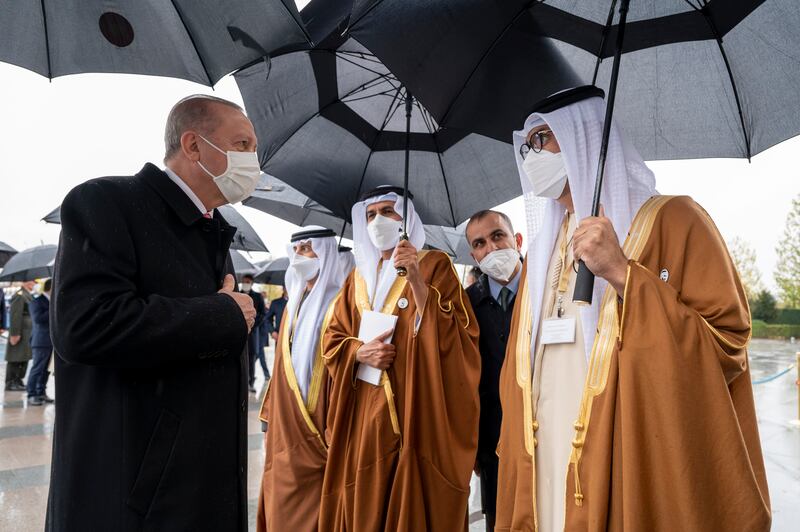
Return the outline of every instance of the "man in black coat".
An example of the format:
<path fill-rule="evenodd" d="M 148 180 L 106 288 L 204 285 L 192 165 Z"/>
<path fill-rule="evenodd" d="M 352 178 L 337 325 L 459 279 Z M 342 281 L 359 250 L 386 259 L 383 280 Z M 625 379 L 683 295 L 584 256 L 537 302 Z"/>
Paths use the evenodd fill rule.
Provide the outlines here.
<path fill-rule="evenodd" d="M 466 236 L 471 249 L 471 254 L 483 272 L 476 282 L 469 286 L 466 290 L 480 327 L 479 347 L 482 361 L 482 369 L 479 387 L 480 405 L 479 439 L 475 470 L 481 480 L 482 507 L 486 522 L 486 529 L 490 532 L 494 530 L 497 490 L 498 460 L 496 454 L 502 417 L 499 389 L 500 374 L 504 359 L 516 294 L 520 279 L 522 267 L 520 252 L 522 241 L 521 235 L 514 233 L 510 219 L 503 213 L 488 210 L 479 212 L 472 216 L 466 228 Z"/>
<path fill-rule="evenodd" d="M 266 379 L 269 379 L 269 374 L 266 363 L 260 335 L 260 329 L 266 314 L 266 308 L 264 298 L 261 294 L 253 290 L 254 277 L 249 274 L 242 275 L 241 291 L 251 297 L 256 313 L 254 325 L 248 337 L 249 379 L 249 391 L 255 394 L 255 364 L 257 359 L 259 361 Z"/>
<path fill-rule="evenodd" d="M 69 193 L 61 207 L 62 231 L 55 269 L 50 328 L 56 353 L 56 412 L 52 467 L 46 529 L 50 531 L 245 531 L 247 527 L 247 362 L 245 344 L 256 315 L 250 296 L 236 292 L 229 247 L 236 231 L 220 215 L 215 207 L 239 201 L 251 193 L 259 177 L 255 132 L 237 104 L 206 96 L 193 96 L 177 102 L 167 118 L 165 170 L 148 163 L 136 176 L 99 178 L 80 185 Z"/>

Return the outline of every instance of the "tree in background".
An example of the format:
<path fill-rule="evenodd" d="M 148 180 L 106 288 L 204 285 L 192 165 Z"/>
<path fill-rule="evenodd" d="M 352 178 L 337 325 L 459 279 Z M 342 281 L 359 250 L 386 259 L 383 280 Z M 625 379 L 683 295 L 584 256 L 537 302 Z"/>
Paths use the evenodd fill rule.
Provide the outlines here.
<path fill-rule="evenodd" d="M 772 322 L 777 318 L 778 312 L 776 306 L 777 301 L 773 295 L 767 290 L 761 290 L 755 299 L 751 304 L 751 309 L 752 319 L 757 320 L 761 320 L 767 322 Z"/>
<path fill-rule="evenodd" d="M 800 195 L 792 201 L 792 206 L 787 218 L 783 236 L 777 248 L 778 259 L 774 276 L 779 289 L 782 301 L 787 308 L 800 308 Z"/>
<path fill-rule="evenodd" d="M 739 273 L 740 278 L 744 287 L 748 301 L 752 304 L 764 288 L 761 278 L 761 274 L 756 264 L 756 254 L 754 249 L 747 241 L 737 236 L 727 244 L 733 261 Z"/>

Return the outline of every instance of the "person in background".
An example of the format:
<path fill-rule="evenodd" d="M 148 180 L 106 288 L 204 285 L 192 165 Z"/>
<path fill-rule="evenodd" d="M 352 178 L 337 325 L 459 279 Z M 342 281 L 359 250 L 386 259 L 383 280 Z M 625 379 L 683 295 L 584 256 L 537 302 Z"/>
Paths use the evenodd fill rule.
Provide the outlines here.
<path fill-rule="evenodd" d="M 30 342 L 32 330 L 32 322 L 30 314 L 29 305 L 33 298 L 31 293 L 35 286 L 35 281 L 26 281 L 11 299 L 9 318 L 9 337 L 5 356 L 7 363 L 6 369 L 5 386 L 5 391 L 27 391 L 23 379 L 27 371 L 28 362 L 33 357 Z"/>
<path fill-rule="evenodd" d="M 250 332 L 248 339 L 249 371 L 249 391 L 255 394 L 255 364 L 257 359 L 260 363 L 266 380 L 269 380 L 269 372 L 268 372 L 259 333 L 261 324 L 264 321 L 266 312 L 264 299 L 261 294 L 253 289 L 254 276 L 248 274 L 242 275 L 241 291 L 251 297 L 256 313 L 254 325 Z"/>
<path fill-rule="evenodd" d="M 521 234 L 515 233 L 509 218 L 501 212 L 486 210 L 473 214 L 468 223 L 465 232 L 472 257 L 481 267 L 470 270 L 473 275 L 477 269 L 479 278 L 466 289 L 480 328 L 479 345 L 481 357 L 479 440 L 475 469 L 480 478 L 482 506 L 488 532 L 494 531 L 497 491 L 498 461 L 496 450 L 500 434 L 502 415 L 499 392 L 500 374 L 505 355 L 515 301 L 521 275 L 522 263 L 520 251 L 522 242 Z"/>
<path fill-rule="evenodd" d="M 282 317 L 288 301 L 288 294 L 284 286 L 282 296 L 271 301 L 266 316 L 269 332 L 273 340 L 277 341 L 280 329 Z"/>
<path fill-rule="evenodd" d="M 52 279 L 47 279 L 44 284 L 42 294 L 31 301 L 29 307 L 32 323 L 31 345 L 33 361 L 27 384 L 28 404 L 34 406 L 38 406 L 48 403 L 54 403 L 53 399 L 46 395 L 46 390 L 49 374 L 48 367 L 53 350 L 52 340 L 50 334 L 50 299 L 52 284 Z"/>
<path fill-rule="evenodd" d="M 466 289 L 471 286 L 479 280 L 482 274 L 480 267 L 475 266 L 467 269 L 464 285 L 465 290 Z"/>

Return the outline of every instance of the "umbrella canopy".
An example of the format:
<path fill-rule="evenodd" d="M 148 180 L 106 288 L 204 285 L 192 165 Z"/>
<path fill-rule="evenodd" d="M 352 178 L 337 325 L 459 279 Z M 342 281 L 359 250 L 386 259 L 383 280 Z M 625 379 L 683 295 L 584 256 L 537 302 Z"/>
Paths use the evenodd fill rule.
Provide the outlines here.
<path fill-rule="evenodd" d="M 614 117 L 646 160 L 715 157 L 750 157 L 800 132 L 800 70 L 797 65 L 800 42 L 800 13 L 794 0 L 740 0 L 735 2 L 678 0 L 631 1 L 628 13 Z M 619 27 L 613 16 L 614 0 L 574 0 L 479 2 L 468 0 L 356 0 L 348 33 L 372 51 L 421 100 L 438 123 L 508 141 L 512 130 L 519 129 L 534 103 L 558 90 L 590 83 L 608 88 Z"/>
<path fill-rule="evenodd" d="M 261 271 L 257 273 L 254 280 L 258 283 L 276 285 L 285 285 L 285 275 L 289 265 L 289 261 L 288 257 L 280 257 L 269 262 L 263 267 Z"/>
<path fill-rule="evenodd" d="M 0 273 L 0 282 L 29 281 L 52 276 L 57 249 L 57 245 L 43 245 L 27 249 L 20 252 L 13 256 L 5 265 L 3 269 Z"/>
<path fill-rule="evenodd" d="M 258 268 L 246 258 L 238 251 L 230 251 L 230 254 L 235 272 L 238 278 L 247 274 L 254 275 L 258 272 Z"/>
<path fill-rule="evenodd" d="M 349 216 L 345 219 L 336 216 L 329 210 L 292 187 L 271 176 L 266 176 L 251 197 L 245 200 L 243 204 L 279 218 L 299 226 L 312 225 L 319 225 L 336 231 L 345 238 L 352 239 L 352 227 Z M 456 228 L 431 225 L 425 225 L 426 241 L 426 248 L 443 250 L 458 264 L 474 265 L 464 233 L 466 222 Z"/>
<path fill-rule="evenodd" d="M 408 95 L 404 87 L 372 54 L 352 39 L 339 43 L 333 37 L 325 43 L 331 48 L 299 51 L 273 58 L 269 70 L 262 64 L 256 64 L 237 73 L 235 77 L 259 139 L 259 155 L 265 172 L 278 178 L 325 207 L 339 218 L 348 219 L 351 207 L 363 192 L 380 185 L 402 186 L 406 162 L 406 130 L 405 101 Z M 415 207 L 424 223 L 454 227 L 477 211 L 502 203 L 519 195 L 521 190 L 510 144 L 460 130 L 442 128 L 415 99 L 411 111 L 409 142 L 409 189 L 417 192 Z"/>
<path fill-rule="evenodd" d="M 43 0 L 39 2 L 0 2 L 0 60 L 26 68 L 49 78 L 71 74 L 90 72 L 141 74 L 174 77 L 212 86 L 223 76 L 251 62 L 291 46 L 308 46 L 309 41 L 293 0 L 230 0 L 223 2 L 184 0 L 161 2 L 82 0 L 61 1 Z"/>
<path fill-rule="evenodd" d="M 231 248 L 232 250 L 253 251 L 268 252 L 267 247 L 258 235 L 253 227 L 230 205 L 225 205 L 218 208 L 219 212 L 228 223 L 237 229 Z M 57 224 L 61 223 L 59 206 L 41 219 L 48 223 Z"/>
<path fill-rule="evenodd" d="M 17 254 L 17 250 L 11 246 L 1 241 L 0 242 L 0 267 L 6 264 L 11 257 Z"/>

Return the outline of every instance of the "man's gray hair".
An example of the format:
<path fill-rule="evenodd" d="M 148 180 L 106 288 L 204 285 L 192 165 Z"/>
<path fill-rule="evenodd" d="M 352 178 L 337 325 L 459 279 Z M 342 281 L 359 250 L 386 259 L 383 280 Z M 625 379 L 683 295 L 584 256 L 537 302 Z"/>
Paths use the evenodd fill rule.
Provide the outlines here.
<path fill-rule="evenodd" d="M 165 130 L 165 162 L 174 156 L 181 148 L 181 136 L 188 130 L 194 130 L 207 135 L 213 130 L 213 123 L 215 116 L 213 107 L 218 104 L 234 108 L 242 112 L 245 112 L 240 106 L 233 102 L 210 95 L 196 94 L 182 99 L 175 104 L 168 115 Z"/>

